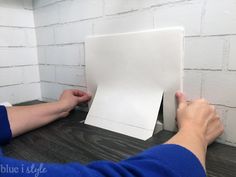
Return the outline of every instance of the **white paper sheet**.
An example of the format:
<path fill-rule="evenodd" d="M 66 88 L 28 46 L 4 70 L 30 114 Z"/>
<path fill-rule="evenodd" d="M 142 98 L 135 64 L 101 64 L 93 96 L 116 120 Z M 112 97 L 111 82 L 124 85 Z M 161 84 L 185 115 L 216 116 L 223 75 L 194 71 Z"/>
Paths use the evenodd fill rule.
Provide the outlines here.
<path fill-rule="evenodd" d="M 94 125 L 113 131 L 117 132 L 142 139 L 147 139 L 152 136 L 154 130 L 159 109 L 163 91 L 159 88 L 155 87 L 144 87 L 136 88 L 129 84 L 122 84 L 122 87 L 114 84 L 110 85 L 101 85 L 102 86 L 98 86 L 96 94 L 92 105 L 90 109 L 89 114 L 86 120 L 86 124 Z"/>
<path fill-rule="evenodd" d="M 181 90 L 182 53 L 183 51 L 183 28 L 173 28 L 169 29 L 141 32 L 90 37 L 86 39 L 86 67 L 87 85 L 88 91 L 94 95 L 93 103 L 87 116 L 85 123 L 91 125 L 96 126 L 137 138 L 145 140 L 152 136 L 154 130 L 163 93 L 164 91 L 164 126 L 169 130 L 174 130 L 175 126 L 175 112 L 176 107 L 174 94 L 176 90 Z"/>

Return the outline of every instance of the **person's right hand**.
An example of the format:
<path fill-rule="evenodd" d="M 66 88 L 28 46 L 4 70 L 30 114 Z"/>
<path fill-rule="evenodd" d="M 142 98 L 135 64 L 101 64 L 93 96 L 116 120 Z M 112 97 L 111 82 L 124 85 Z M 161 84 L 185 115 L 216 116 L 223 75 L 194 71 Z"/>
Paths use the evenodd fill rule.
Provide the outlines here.
<path fill-rule="evenodd" d="M 187 103 L 184 94 L 180 92 L 176 92 L 176 96 L 178 104 L 177 115 L 177 123 L 179 130 L 180 131 L 195 132 L 199 134 L 205 141 L 206 146 L 210 144 L 218 137 L 223 133 L 224 129 L 223 125 L 218 115 L 214 106 L 209 105 L 209 104 L 206 100 L 202 99 L 200 99 Z"/>
<path fill-rule="evenodd" d="M 84 102 L 88 102 L 91 98 L 91 96 L 90 94 L 77 89 L 69 89 L 71 90 L 66 90 L 62 93 L 58 102 L 61 106 L 62 104 L 63 114 L 62 112 L 61 117 L 65 117 L 68 116 L 69 112 L 73 109 L 79 104 Z"/>

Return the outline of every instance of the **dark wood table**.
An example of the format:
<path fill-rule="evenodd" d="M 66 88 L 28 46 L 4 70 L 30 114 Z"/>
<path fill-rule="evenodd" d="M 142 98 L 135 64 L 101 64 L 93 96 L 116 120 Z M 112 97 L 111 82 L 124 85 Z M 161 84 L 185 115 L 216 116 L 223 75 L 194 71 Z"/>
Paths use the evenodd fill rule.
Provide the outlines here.
<path fill-rule="evenodd" d="M 80 122 L 86 118 L 86 113 L 81 111 L 73 111 L 68 117 L 57 121 L 46 126 L 25 134 L 16 138 L 9 144 L 3 147 L 4 155 L 15 158 L 39 162 L 50 162 L 63 163 L 75 161 L 85 164 L 95 160 L 107 160 L 118 161 L 120 160 L 136 154 L 149 147 L 163 143 L 171 137 L 173 133 L 167 131 L 163 131 L 155 135 L 147 141 L 143 141 L 123 135 L 102 129 L 86 125 Z M 214 143 L 209 147 L 207 155 L 207 171 L 209 177 L 236 177 L 236 148 L 217 143 Z M 22 105 L 33 104 L 37 104 L 38 101 L 25 103 Z"/>

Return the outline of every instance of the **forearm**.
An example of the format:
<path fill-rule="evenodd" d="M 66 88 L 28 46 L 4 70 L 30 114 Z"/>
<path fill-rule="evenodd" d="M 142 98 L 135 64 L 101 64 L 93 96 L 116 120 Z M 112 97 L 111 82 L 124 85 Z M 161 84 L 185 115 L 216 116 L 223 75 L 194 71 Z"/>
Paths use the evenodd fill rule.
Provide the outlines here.
<path fill-rule="evenodd" d="M 166 144 L 175 144 L 184 147 L 192 152 L 199 160 L 204 168 L 205 170 L 205 161 L 207 148 L 207 144 L 204 137 L 203 137 L 201 132 L 197 133 L 199 132 L 194 130 L 189 129 L 191 130 L 184 129 L 186 130 L 180 130 L 178 133 L 165 143 Z"/>
<path fill-rule="evenodd" d="M 47 103 L 29 106 L 21 106 L 11 107 L 7 108 L 8 117 L 13 137 L 14 137 L 26 132 L 42 126 L 47 124 L 63 116 L 64 116 L 65 112 L 63 105 L 59 102 L 55 102 L 53 103 Z"/>

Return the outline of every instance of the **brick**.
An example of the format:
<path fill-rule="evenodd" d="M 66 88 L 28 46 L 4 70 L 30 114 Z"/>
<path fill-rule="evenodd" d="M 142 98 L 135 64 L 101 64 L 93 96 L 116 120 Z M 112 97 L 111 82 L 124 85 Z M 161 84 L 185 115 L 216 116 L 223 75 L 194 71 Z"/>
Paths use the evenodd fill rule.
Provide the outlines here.
<path fill-rule="evenodd" d="M 71 23 L 69 24 L 59 25 L 55 27 L 55 38 L 56 44 L 74 43 L 79 43 L 84 42 L 86 37 L 90 35 L 92 35 L 92 23 L 90 22 L 84 21 L 82 22 Z"/>
<path fill-rule="evenodd" d="M 60 86 L 61 85 L 59 85 L 55 83 L 53 83 L 41 82 L 41 85 L 42 97 L 45 98 L 56 100 L 58 99 L 60 95 L 62 90 Z"/>
<path fill-rule="evenodd" d="M 36 9 L 34 10 L 35 24 L 36 27 L 49 25 L 58 23 L 59 21 L 59 13 L 58 4 L 53 4 L 55 5 L 47 6 L 42 8 Z"/>
<path fill-rule="evenodd" d="M 19 84 L 23 83 L 23 72 L 21 67 L 16 67 L 18 68 L 11 67 L 13 68 L 0 68 L 0 85 L 3 86 L 10 85 Z"/>
<path fill-rule="evenodd" d="M 68 22 L 81 20 L 93 18 L 100 17 L 103 15 L 103 1 L 101 0 L 89 0 L 83 1 L 73 0 L 71 1 L 64 1 L 59 3 L 59 7 L 60 21 L 62 23 Z"/>
<path fill-rule="evenodd" d="M 205 14 L 203 22 L 203 26 L 202 30 L 204 35 L 209 35 L 228 34 L 236 34 L 236 18 L 235 20 L 236 12 L 236 4 L 235 0 L 223 0 L 225 1 L 219 0 L 208 0 L 206 6 Z"/>
<path fill-rule="evenodd" d="M 94 23 L 94 33 L 97 34 L 101 34 L 118 33 L 127 32 L 140 31 L 154 29 L 153 16 L 151 12 L 139 12 L 137 13 L 133 13 L 129 14 L 121 15 L 117 17 L 107 17 L 109 18 L 103 20 L 99 20 Z"/>
<path fill-rule="evenodd" d="M 28 27 L 34 27 L 34 22 L 33 11 L 29 10 L 22 9 L 16 8 L 12 8 L 0 7 L 0 25 L 7 26 L 11 26 Z"/>
<path fill-rule="evenodd" d="M 201 97 L 201 82 L 202 76 L 201 72 L 197 71 L 184 71 L 183 84 L 183 90 L 186 95 L 188 100 L 192 100 L 197 99 Z"/>
<path fill-rule="evenodd" d="M 230 47 L 229 62 L 228 69 L 232 70 L 236 70 L 236 37 L 234 36 L 230 38 Z"/>
<path fill-rule="evenodd" d="M 105 14 L 107 15 L 116 14 L 124 12 L 128 12 L 131 11 L 136 10 L 142 7 L 142 1 L 134 0 L 106 0 L 104 1 L 105 5 Z"/>
<path fill-rule="evenodd" d="M 85 45 L 83 44 L 81 45 L 80 46 L 80 64 L 81 66 L 85 66 Z"/>
<path fill-rule="evenodd" d="M 0 46 L 26 46 L 27 44 L 27 42 L 24 30 L 18 28 L 14 28 L 0 27 Z"/>
<path fill-rule="evenodd" d="M 224 38 L 218 37 L 194 37 L 192 38 L 186 38 L 185 43 L 185 56 L 184 67 L 189 69 L 222 69 L 223 58 L 224 54 L 224 46 L 225 42 Z"/>
<path fill-rule="evenodd" d="M 24 84 L 11 86 L 5 87 L 0 87 L 0 101 L 3 102 L 7 101 L 13 104 L 29 101 L 33 100 L 37 100 L 41 99 L 40 84 L 38 83 L 33 83 L 31 84 Z"/>
<path fill-rule="evenodd" d="M 33 0 L 23 0 L 23 5 L 24 9 L 33 10 Z"/>
<path fill-rule="evenodd" d="M 185 32 L 186 36 L 199 35 L 200 35 L 201 17 L 201 15 L 202 3 L 198 2 L 192 2 L 188 3 L 179 3 L 175 5 L 171 5 L 163 6 L 156 8 L 155 17 L 156 28 L 163 28 L 177 26 L 181 26 L 185 28 Z"/>
<path fill-rule="evenodd" d="M 182 0 L 145 0 L 144 3 L 144 7 L 158 6 L 162 5 L 176 2 L 180 2 Z"/>
<path fill-rule="evenodd" d="M 1 58 L 0 67 L 13 66 L 30 65 L 34 65 L 38 63 L 37 56 L 37 49 L 35 48 L 0 48 L 0 56 Z"/>
<path fill-rule="evenodd" d="M 136 10 L 153 6 L 158 6 L 171 3 L 181 1 L 179 0 L 140 0 L 105 0 L 105 13 L 106 15 L 110 15 L 122 13 L 126 13 L 131 11 L 135 11 Z"/>
<path fill-rule="evenodd" d="M 38 50 L 37 51 L 38 63 L 41 64 L 46 64 L 46 59 L 45 50 L 46 46 L 38 46 L 37 48 Z"/>
<path fill-rule="evenodd" d="M 41 65 L 39 66 L 40 74 L 40 80 L 43 81 L 55 82 L 55 66 L 51 65 Z"/>
<path fill-rule="evenodd" d="M 16 0 L 6 0 L 8 1 L 4 0 L 0 0 L 0 6 L 2 7 L 11 8 L 15 8 L 22 9 L 23 8 L 23 4 L 22 1 Z"/>
<path fill-rule="evenodd" d="M 227 114 L 226 126 L 225 128 L 226 140 L 230 142 L 230 143 L 234 143 L 235 145 L 236 141 L 236 131 L 235 127 L 236 123 L 236 109 L 230 109 Z"/>
<path fill-rule="evenodd" d="M 80 64 L 82 55 L 80 49 L 79 45 L 64 45 L 62 46 L 49 46 L 45 47 L 45 50 L 46 64 L 66 65 L 78 65 Z"/>
<path fill-rule="evenodd" d="M 26 45 L 29 46 L 35 46 L 33 47 L 37 46 L 36 32 L 35 29 L 24 29 L 26 37 Z"/>
<path fill-rule="evenodd" d="M 59 1 L 62 1 L 60 0 L 33 0 L 33 4 L 34 8 L 37 8 L 35 9 L 42 7 L 50 5 L 55 3 Z"/>
<path fill-rule="evenodd" d="M 51 25 L 50 27 L 42 27 L 36 28 L 36 33 L 37 41 L 38 45 L 48 45 L 56 43 L 54 41 L 54 29 Z"/>
<path fill-rule="evenodd" d="M 33 83 L 29 84 L 26 84 L 22 85 L 22 88 L 20 94 L 22 94 L 22 95 L 21 99 L 23 100 L 19 100 L 18 103 L 21 102 L 23 102 L 33 100 L 40 100 L 41 98 L 41 94 L 40 83 Z"/>
<path fill-rule="evenodd" d="M 215 104 L 220 104 L 222 105 L 236 107 L 236 99 L 233 98 L 235 98 L 236 82 L 236 73 L 232 73 L 230 72 L 226 73 L 222 72 L 206 72 L 205 74 L 203 88 L 203 97 L 210 101 L 210 103 Z"/>
<path fill-rule="evenodd" d="M 71 85 L 86 86 L 85 79 L 85 69 L 81 67 L 71 67 L 57 66 L 56 69 L 56 81 L 59 83 Z"/>
<path fill-rule="evenodd" d="M 37 65 L 35 66 L 27 66 L 23 67 L 23 81 L 24 83 L 28 83 L 39 82 L 40 81 L 39 70 L 39 66 Z"/>

